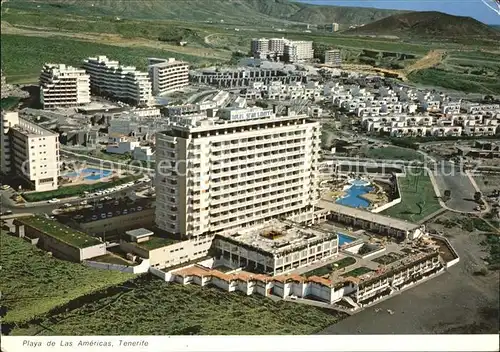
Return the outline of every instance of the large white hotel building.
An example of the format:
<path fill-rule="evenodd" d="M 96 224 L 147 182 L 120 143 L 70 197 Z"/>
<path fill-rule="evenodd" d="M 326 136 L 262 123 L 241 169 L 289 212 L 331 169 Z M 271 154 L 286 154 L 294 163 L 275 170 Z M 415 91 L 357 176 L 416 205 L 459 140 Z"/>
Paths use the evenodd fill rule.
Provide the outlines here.
<path fill-rule="evenodd" d="M 2 130 L 0 147 L 1 149 L 1 171 L 5 174 L 18 176 L 22 178 L 36 191 L 46 191 L 53 190 L 58 188 L 59 165 L 59 147 L 58 134 L 30 122 L 19 117 L 18 112 L 2 112 L 1 117 L 1 122 Z"/>
<path fill-rule="evenodd" d="M 90 87 L 92 92 L 99 95 L 102 95 L 135 105 L 149 105 L 152 98 L 152 87 L 148 73 L 139 71 L 133 66 L 121 66 L 118 61 L 109 60 L 106 56 L 99 56 L 89 58 L 84 60 L 84 67 L 86 71 L 90 76 Z"/>
<path fill-rule="evenodd" d="M 90 90 L 89 75 L 86 74 L 85 70 L 62 64 L 45 64 L 42 69 L 40 77 L 40 101 L 44 109 L 49 109 L 63 107 L 72 107 L 90 103 Z"/>
<path fill-rule="evenodd" d="M 296 41 L 283 38 L 273 38 L 269 39 L 265 38 L 259 38 L 251 40 L 251 50 L 253 57 L 261 59 L 271 58 L 274 59 L 281 59 L 290 62 L 296 62 L 313 59 L 314 56 L 313 41 Z"/>
<path fill-rule="evenodd" d="M 148 60 L 148 69 L 152 84 L 152 90 L 154 94 L 162 94 L 178 90 L 189 85 L 189 64 L 186 62 L 178 61 L 173 58 L 166 59 L 150 58 Z"/>
<path fill-rule="evenodd" d="M 292 215 L 301 213 L 319 199 L 316 174 L 320 149 L 320 123 L 308 120 L 306 116 L 296 116 L 276 117 L 272 111 L 259 108 L 228 108 L 220 111 L 220 118 L 192 117 L 180 117 L 173 122 L 169 130 L 157 134 L 157 198 L 156 223 L 161 229 L 184 238 L 211 235 L 229 230 L 233 231 L 258 224 L 281 215 Z"/>

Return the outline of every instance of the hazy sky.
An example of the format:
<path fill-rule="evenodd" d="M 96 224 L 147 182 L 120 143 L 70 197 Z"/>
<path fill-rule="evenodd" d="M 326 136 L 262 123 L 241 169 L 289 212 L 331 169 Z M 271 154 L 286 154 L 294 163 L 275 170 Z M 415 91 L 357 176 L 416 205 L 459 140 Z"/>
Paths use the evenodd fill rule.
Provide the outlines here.
<path fill-rule="evenodd" d="M 438 11 L 461 16 L 469 16 L 488 24 L 500 24 L 500 15 L 490 9 L 480 0 L 299 0 L 297 1 L 315 4 L 322 4 L 344 6 L 353 6 L 372 7 L 405 10 L 428 11 Z"/>

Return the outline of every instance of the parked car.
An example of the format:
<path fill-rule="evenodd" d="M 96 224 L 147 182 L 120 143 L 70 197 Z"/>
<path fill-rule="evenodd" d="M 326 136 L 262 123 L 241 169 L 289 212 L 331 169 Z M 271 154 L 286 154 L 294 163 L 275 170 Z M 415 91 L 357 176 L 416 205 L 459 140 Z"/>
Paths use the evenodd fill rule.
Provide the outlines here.
<path fill-rule="evenodd" d="M 8 185 L 2 185 L 1 188 L 2 190 L 6 190 L 10 189 L 10 186 Z"/>
<path fill-rule="evenodd" d="M 10 210 L 5 210 L 7 211 L 2 212 L 0 215 L 3 216 L 11 215 L 14 213 Z"/>
<path fill-rule="evenodd" d="M 124 210 L 123 210 L 122 214 L 125 215 L 129 214 L 128 213 L 127 209 L 126 209 Z"/>
<path fill-rule="evenodd" d="M 98 202 L 97 207 L 98 209 L 102 209 L 103 208 L 103 204 L 99 203 Z"/>
<path fill-rule="evenodd" d="M 105 219 L 106 217 L 106 213 L 101 213 L 101 219 Z"/>
<path fill-rule="evenodd" d="M 93 220 L 97 220 L 98 219 L 97 215 L 94 215 L 90 218 Z"/>
<path fill-rule="evenodd" d="M 138 206 L 137 209 L 137 211 L 142 211 L 143 208 L 140 206 Z"/>
<path fill-rule="evenodd" d="M 80 205 L 86 205 L 89 203 L 85 200 L 83 201 L 82 202 L 81 200 Z"/>
<path fill-rule="evenodd" d="M 55 198 L 52 199 L 47 202 L 51 204 L 58 203 L 61 201 L 59 199 Z"/>

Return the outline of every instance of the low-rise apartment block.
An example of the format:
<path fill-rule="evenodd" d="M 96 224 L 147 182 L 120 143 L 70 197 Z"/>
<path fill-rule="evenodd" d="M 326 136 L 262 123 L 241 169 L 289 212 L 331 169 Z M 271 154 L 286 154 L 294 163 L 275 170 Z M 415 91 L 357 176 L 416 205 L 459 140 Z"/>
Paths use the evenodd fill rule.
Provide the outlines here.
<path fill-rule="evenodd" d="M 45 64 L 41 72 L 39 81 L 40 89 L 40 101 L 44 109 L 62 108 L 79 106 L 90 103 L 90 87 L 89 76 L 84 70 L 62 64 Z"/>
<path fill-rule="evenodd" d="M 1 169 L 4 174 L 12 174 L 25 180 L 30 187 L 37 191 L 46 191 L 53 190 L 58 188 L 59 164 L 59 147 L 58 134 L 19 117 L 18 112 L 2 112 L 1 117 L 2 134 L 1 145 L 2 154 L 1 159 Z"/>
<path fill-rule="evenodd" d="M 152 84 L 152 90 L 155 95 L 163 94 L 178 90 L 189 85 L 189 64 L 186 62 L 178 61 L 173 58 L 166 59 L 148 58 L 148 68 L 149 74 Z"/>
<path fill-rule="evenodd" d="M 138 71 L 134 66 L 126 66 L 120 65 L 118 61 L 113 61 L 104 56 L 100 56 L 88 58 L 84 60 L 84 67 L 87 73 L 90 77 L 90 88 L 93 93 L 122 101 L 134 105 L 150 105 L 152 97 L 152 87 L 148 73 Z"/>

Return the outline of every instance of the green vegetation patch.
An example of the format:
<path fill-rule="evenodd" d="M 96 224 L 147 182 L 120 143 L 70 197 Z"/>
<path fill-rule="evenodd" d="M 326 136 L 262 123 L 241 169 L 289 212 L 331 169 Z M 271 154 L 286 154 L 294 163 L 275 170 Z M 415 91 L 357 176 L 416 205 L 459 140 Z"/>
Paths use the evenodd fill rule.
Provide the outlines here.
<path fill-rule="evenodd" d="M 83 41 L 54 36 L 50 37 L 34 37 L 18 35 L 9 35 L 1 34 L 1 48 L 2 66 L 8 82 L 15 83 L 28 83 L 37 82 L 41 69 L 45 63 L 63 63 L 77 67 L 81 66 L 85 58 L 100 55 L 105 55 L 125 65 L 134 65 L 140 70 L 147 71 L 147 57 L 153 57 L 174 58 L 187 61 L 194 64 L 212 63 L 217 60 L 190 55 L 182 54 L 159 49 L 144 47 L 123 47 Z"/>
<path fill-rule="evenodd" d="M 344 318 L 346 314 L 311 306 L 282 301 L 277 302 L 256 294 L 248 296 L 237 292 L 229 293 L 215 288 L 201 287 L 193 285 L 167 284 L 162 280 L 147 276 L 143 276 L 122 286 L 120 290 L 115 290 L 98 298 L 88 299 L 81 306 L 49 316 L 44 317 L 41 322 L 35 322 L 17 327 L 11 331 L 12 335 L 32 336 L 37 335 L 220 335 L 277 335 L 288 334 L 301 335 L 313 334 Z"/>
<path fill-rule="evenodd" d="M 170 238 L 153 236 L 149 238 L 149 240 L 140 243 L 136 243 L 136 246 L 144 249 L 149 251 L 177 243 L 180 241 L 175 239 Z"/>
<path fill-rule="evenodd" d="M 0 104 L 1 111 L 2 110 L 10 110 L 16 107 L 19 103 L 21 99 L 17 97 L 9 97 L 5 98 L 2 98 Z"/>
<path fill-rule="evenodd" d="M 409 149 L 393 146 L 387 146 L 385 147 L 379 147 L 377 148 L 373 147 L 363 148 L 361 151 L 364 157 L 374 159 L 390 159 L 395 160 L 418 161 L 423 161 L 425 156 L 413 149 Z"/>
<path fill-rule="evenodd" d="M 331 263 L 321 267 L 305 273 L 303 276 L 308 277 L 316 276 L 320 276 L 321 277 L 329 274 L 337 270 L 344 268 L 353 264 L 356 262 L 356 259 L 352 257 L 346 257 L 333 263 Z"/>
<path fill-rule="evenodd" d="M 90 192 L 110 188 L 122 184 L 137 180 L 143 176 L 127 176 L 123 178 L 115 181 L 107 182 L 99 182 L 91 184 L 86 184 L 71 186 L 62 187 L 56 190 L 50 191 L 31 193 L 25 193 L 22 195 L 25 200 L 29 202 L 35 202 L 49 200 L 55 198 L 65 198 L 77 196 L 81 195 L 84 191 Z"/>
<path fill-rule="evenodd" d="M 25 217 L 15 220 L 20 223 L 31 227 L 37 229 L 37 230 L 57 239 L 73 247 L 82 248 L 100 244 L 101 242 L 95 238 L 85 233 L 78 231 L 56 221 L 40 216 L 35 216 L 31 217 Z"/>
<path fill-rule="evenodd" d="M 488 263 L 488 270 L 500 270 L 500 236 L 497 234 L 487 234 L 485 240 L 481 243 L 489 248 L 489 255 L 486 260 Z"/>
<path fill-rule="evenodd" d="M 437 211 L 441 208 L 433 187 L 430 177 L 424 170 L 417 171 L 417 169 L 408 169 L 406 176 L 397 178 L 399 185 L 402 199 L 401 203 L 395 205 L 381 213 L 381 214 L 413 222 L 417 222 L 429 215 Z"/>
<path fill-rule="evenodd" d="M 72 300 L 113 285 L 117 285 L 135 276 L 134 275 L 113 271 L 95 269 L 80 264 L 63 261 L 49 256 L 47 252 L 43 251 L 19 238 L 8 235 L 2 231 L 0 235 L 1 242 L 0 251 L 0 263 L 2 270 L 2 278 L 0 282 L 0 289 L 2 293 L 2 305 L 5 310 L 6 315 L 2 318 L 3 324 L 28 321 L 55 308 L 66 304 Z"/>
<path fill-rule="evenodd" d="M 492 76 L 491 77 L 482 75 L 468 74 L 449 72 L 442 69 L 432 68 L 414 72 L 409 75 L 409 79 L 414 82 L 428 86 L 438 86 L 459 91 L 468 92 L 472 92 L 490 94 L 500 94 L 500 81 L 498 77 Z"/>
<path fill-rule="evenodd" d="M 369 273 L 374 271 L 366 267 L 358 267 L 342 275 L 344 277 L 357 277 Z"/>

